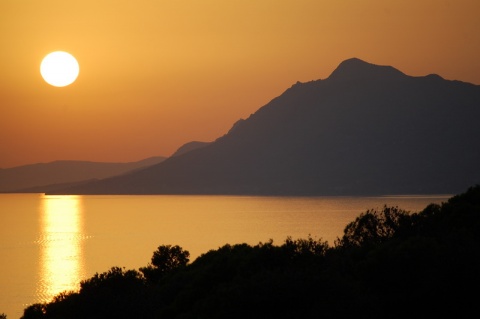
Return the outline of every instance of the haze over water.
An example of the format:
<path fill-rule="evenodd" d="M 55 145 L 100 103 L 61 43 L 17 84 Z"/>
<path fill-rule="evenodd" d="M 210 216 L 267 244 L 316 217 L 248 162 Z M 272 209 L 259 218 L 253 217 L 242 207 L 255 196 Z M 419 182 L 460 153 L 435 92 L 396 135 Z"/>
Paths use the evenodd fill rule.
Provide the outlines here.
<path fill-rule="evenodd" d="M 203 253 L 227 244 L 245 243 L 253 245 L 273 239 L 275 244 L 281 244 L 289 236 L 296 238 L 305 238 L 309 235 L 327 240 L 331 246 L 336 238 L 341 236 L 346 225 L 367 209 L 380 208 L 384 205 L 396 206 L 409 211 L 420 211 L 431 203 L 440 203 L 449 199 L 450 195 L 426 196 L 357 197 L 265 197 L 231 196 L 50 196 L 39 194 L 0 194 L 0 210 L 2 220 L 0 224 L 0 251 L 2 270 L 0 274 L 0 313 L 4 312 L 11 318 L 20 318 L 25 307 L 33 303 L 50 301 L 52 297 L 63 291 L 78 289 L 80 281 L 107 270 L 114 266 L 136 269 L 147 265 L 153 253 L 159 245 L 178 245 L 191 252 L 191 261 Z"/>

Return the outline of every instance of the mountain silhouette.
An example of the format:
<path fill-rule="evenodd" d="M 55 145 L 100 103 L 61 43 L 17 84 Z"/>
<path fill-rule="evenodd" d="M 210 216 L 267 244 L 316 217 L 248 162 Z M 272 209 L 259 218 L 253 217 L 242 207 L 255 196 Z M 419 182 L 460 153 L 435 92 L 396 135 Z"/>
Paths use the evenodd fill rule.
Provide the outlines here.
<path fill-rule="evenodd" d="M 370 81 L 374 80 L 378 81 L 393 80 L 406 77 L 406 75 L 400 71 L 390 66 L 381 66 L 367 63 L 357 58 L 352 58 L 342 62 L 329 77 L 329 81 L 343 81 L 347 80 L 352 81 L 352 80 L 359 81 L 363 80 Z"/>
<path fill-rule="evenodd" d="M 205 146 L 209 144 L 209 142 L 192 141 L 184 144 L 180 147 L 177 150 L 173 155 L 170 156 L 174 157 L 180 155 Z"/>
<path fill-rule="evenodd" d="M 379 66 L 354 58 L 342 62 L 328 78 L 304 83 L 298 82 L 243 121 L 239 119 L 228 133 L 209 144 L 186 153 L 169 158 L 161 163 L 133 173 L 64 189 L 59 193 L 90 194 L 241 194 L 264 195 L 364 195 L 395 194 L 456 194 L 480 181 L 480 148 L 478 142 L 480 135 L 480 86 L 458 81 L 446 80 L 437 75 L 415 77 L 409 76 L 390 66 Z"/>
<path fill-rule="evenodd" d="M 137 162 L 119 163 L 99 162 L 79 161 L 67 160 L 33 164 L 14 167 L 6 169 L 0 169 L 0 192 L 44 192 L 51 191 L 78 183 L 82 184 L 90 180 L 97 179 L 101 179 L 126 173 L 141 168 L 159 163 L 166 158 L 158 156 L 148 158 Z"/>

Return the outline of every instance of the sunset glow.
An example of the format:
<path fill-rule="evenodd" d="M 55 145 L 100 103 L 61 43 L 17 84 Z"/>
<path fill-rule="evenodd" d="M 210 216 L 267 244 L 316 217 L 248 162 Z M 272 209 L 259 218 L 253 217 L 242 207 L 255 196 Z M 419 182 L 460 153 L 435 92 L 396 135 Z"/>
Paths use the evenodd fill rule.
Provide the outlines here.
<path fill-rule="evenodd" d="M 2 72 L 0 78 L 0 168 L 64 159 L 120 162 L 135 161 L 154 156 L 169 156 L 187 141 L 212 141 L 225 134 L 238 119 L 247 117 L 298 81 L 304 82 L 326 78 L 345 59 L 356 57 L 374 64 L 391 65 L 409 75 L 419 76 L 436 73 L 444 78 L 480 84 L 480 18 L 480 2 L 476 0 L 441 1 L 429 0 L 384 1 L 380 0 L 352 1 L 294 0 L 236 1 L 213 0 L 201 1 L 121 1 L 1 0 L 0 5 L 0 28 Z M 81 80 L 60 89 L 46 85 L 39 72 L 39 63 L 47 53 L 62 50 L 72 53 L 81 65 Z"/>

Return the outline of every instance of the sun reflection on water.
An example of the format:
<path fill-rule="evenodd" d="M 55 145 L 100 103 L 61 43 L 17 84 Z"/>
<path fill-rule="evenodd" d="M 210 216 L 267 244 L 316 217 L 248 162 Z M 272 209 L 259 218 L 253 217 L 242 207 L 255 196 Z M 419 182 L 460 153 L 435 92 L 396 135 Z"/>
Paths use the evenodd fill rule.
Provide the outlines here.
<path fill-rule="evenodd" d="M 83 223 L 81 201 L 81 197 L 77 196 L 55 196 L 45 195 L 43 198 L 43 208 L 41 211 L 41 236 L 39 241 L 41 254 L 40 261 L 40 284 L 38 288 L 37 296 L 42 302 L 49 301 L 55 296 L 64 291 L 68 291 L 77 290 L 79 283 L 83 276 L 84 266 L 82 247 L 82 243 L 85 238 L 83 228 Z"/>

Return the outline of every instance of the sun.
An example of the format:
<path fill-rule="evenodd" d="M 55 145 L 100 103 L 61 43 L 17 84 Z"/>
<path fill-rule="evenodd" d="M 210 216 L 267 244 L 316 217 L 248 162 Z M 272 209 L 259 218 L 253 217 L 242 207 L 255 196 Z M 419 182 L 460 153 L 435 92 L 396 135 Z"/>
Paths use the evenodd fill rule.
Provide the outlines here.
<path fill-rule="evenodd" d="M 70 54 L 66 52 L 62 51 L 56 51 L 50 53 L 44 57 L 41 63 L 40 68 L 40 72 L 44 80 L 49 84 L 53 86 L 59 87 L 63 87 L 71 84 L 77 79 L 79 72 L 79 65 L 76 59 Z"/>

